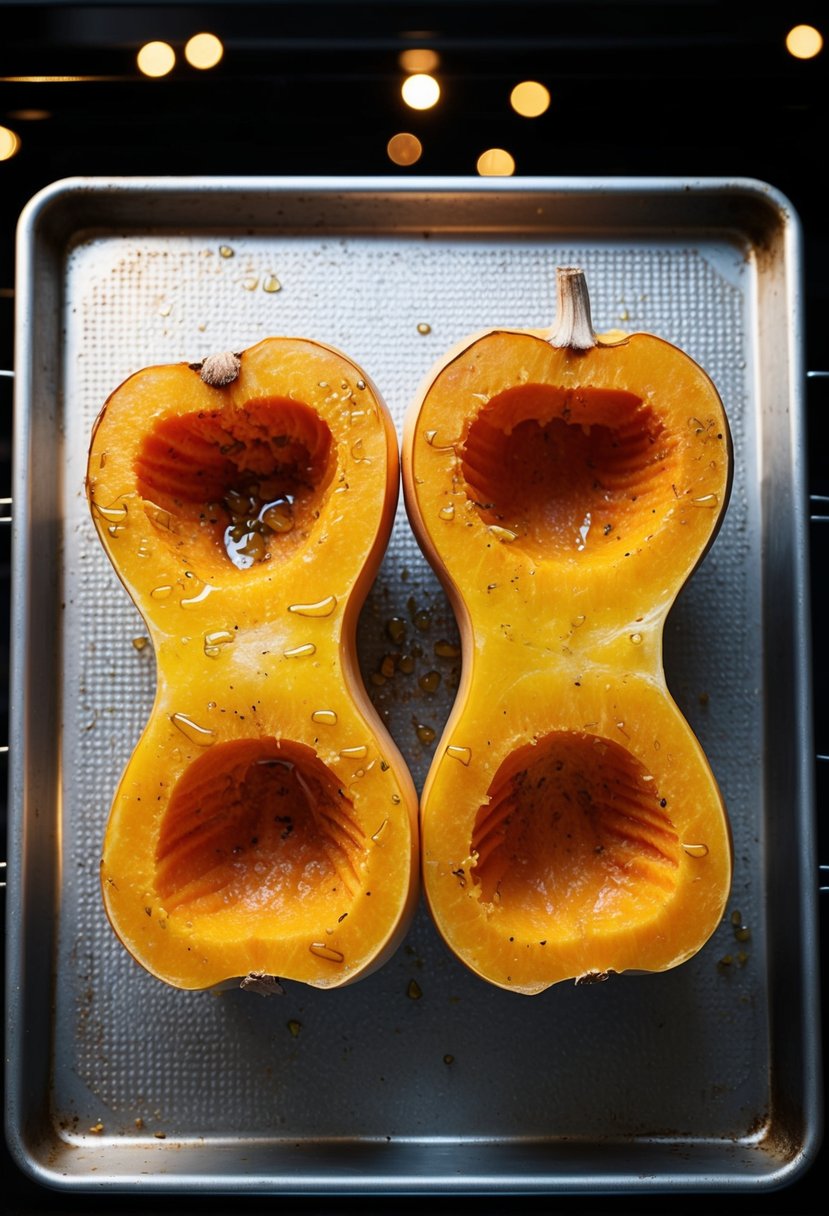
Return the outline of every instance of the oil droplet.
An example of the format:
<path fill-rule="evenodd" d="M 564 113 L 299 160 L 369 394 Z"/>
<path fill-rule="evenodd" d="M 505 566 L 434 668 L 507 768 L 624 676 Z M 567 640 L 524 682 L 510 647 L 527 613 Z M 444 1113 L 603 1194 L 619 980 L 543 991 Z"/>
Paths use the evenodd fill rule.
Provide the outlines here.
<path fill-rule="evenodd" d="M 518 538 L 518 532 L 513 532 L 512 528 L 502 528 L 500 524 L 490 524 L 487 530 L 503 544 L 508 545 Z"/>
<path fill-rule="evenodd" d="M 431 331 L 431 325 L 425 322 L 421 322 L 417 324 L 417 332 L 422 335 L 428 335 Z"/>
<path fill-rule="evenodd" d="M 140 652 L 144 650 L 148 644 L 149 640 L 146 636 L 140 636 L 132 639 L 132 644 L 135 650 Z"/>
<path fill-rule="evenodd" d="M 587 512 L 584 517 L 583 521 L 578 530 L 579 534 L 579 538 L 576 542 L 576 547 L 578 551 L 582 551 L 586 548 L 587 538 L 592 522 L 591 512 Z"/>
<path fill-rule="evenodd" d="M 682 846 L 686 854 L 694 858 L 701 858 L 707 856 L 709 851 L 707 844 L 703 843 L 697 843 L 683 842 Z"/>
<path fill-rule="evenodd" d="M 355 746 L 343 749 L 339 753 L 342 758 L 359 759 L 364 759 L 368 753 L 368 749 L 366 745 L 357 745 Z"/>
<path fill-rule="evenodd" d="M 698 507 L 711 509 L 716 508 L 719 504 L 719 500 L 718 495 L 711 493 L 692 499 L 692 505 Z"/>
<path fill-rule="evenodd" d="M 274 275 L 268 275 L 263 282 L 263 289 L 265 292 L 270 294 L 277 293 L 282 290 L 282 285 L 279 279 Z"/>
<path fill-rule="evenodd" d="M 405 621 L 399 617 L 392 617 L 387 621 L 386 628 L 388 634 L 391 640 L 397 644 L 401 644 L 405 639 L 407 630 Z"/>
<path fill-rule="evenodd" d="M 400 657 L 398 664 L 398 669 L 405 674 L 411 674 L 415 668 L 415 660 L 413 655 L 405 654 Z"/>
<path fill-rule="evenodd" d="M 246 291 L 255 291 L 259 284 L 259 279 L 255 276 L 247 277 L 243 282 L 243 286 Z"/>
<path fill-rule="evenodd" d="M 456 658 L 461 654 L 460 647 L 446 640 L 440 640 L 434 644 L 434 653 L 437 657 L 446 658 Z"/>
<path fill-rule="evenodd" d="M 181 607 L 190 607 L 204 601 L 214 589 L 212 585 L 203 582 L 199 579 L 191 572 L 187 572 L 185 576 L 189 579 L 191 584 L 188 588 L 189 594 L 183 597 L 180 601 Z"/>
<path fill-rule="evenodd" d="M 371 462 L 370 458 L 365 455 L 362 439 L 358 439 L 352 447 L 351 450 L 351 456 L 355 463 L 369 463 Z"/>
<path fill-rule="evenodd" d="M 376 831 L 372 834 L 371 839 L 375 842 L 379 841 L 379 840 L 386 831 L 388 824 L 388 819 L 384 818 Z"/>
<path fill-rule="evenodd" d="M 251 568 L 254 564 L 263 560 L 267 551 L 267 545 L 261 533 L 257 531 L 240 529 L 233 527 L 228 527 L 225 532 L 224 539 L 225 549 L 229 558 L 236 567 L 243 570 Z"/>
<path fill-rule="evenodd" d="M 211 729 L 201 726 L 185 715 L 178 713 L 170 714 L 170 720 L 185 736 L 191 742 L 198 746 L 205 747 L 212 745 L 216 739 L 216 733 Z"/>
<path fill-rule="evenodd" d="M 222 653 L 222 648 L 234 642 L 235 635 L 232 631 L 226 630 L 217 630 L 204 633 L 204 642 L 203 647 L 205 655 L 212 658 L 218 657 Z"/>
<path fill-rule="evenodd" d="M 309 657 L 316 653 L 316 646 L 312 643 L 305 643 L 288 649 L 283 652 L 284 656 L 288 658 L 294 658 Z"/>
<path fill-rule="evenodd" d="M 331 615 L 337 603 L 337 599 L 335 595 L 330 595 L 322 599 L 313 603 L 297 603 L 289 605 L 288 611 L 298 615 L 310 617 L 326 617 Z"/>
<path fill-rule="evenodd" d="M 580 628 L 584 623 L 586 619 L 585 614 L 580 614 L 571 620 L 571 628 Z"/>
<path fill-rule="evenodd" d="M 407 987 L 407 996 L 413 1000 L 419 1000 L 423 994 L 420 986 L 415 979 L 411 979 Z"/>
<path fill-rule="evenodd" d="M 144 558 L 149 557 L 152 551 L 152 547 L 148 537 L 142 537 L 135 554 L 140 558 Z"/>
<path fill-rule="evenodd" d="M 431 625 L 431 617 L 429 611 L 422 609 L 415 612 L 413 622 L 416 628 L 422 632 L 428 631 Z"/>
<path fill-rule="evenodd" d="M 153 588 L 150 593 L 151 598 L 158 600 L 163 600 L 168 598 L 171 594 L 173 589 L 171 585 L 164 584 Z"/>
<path fill-rule="evenodd" d="M 333 725 L 337 723 L 337 715 L 335 711 L 330 709 L 320 709 L 314 711 L 311 715 L 312 720 L 318 724 Z"/>
<path fill-rule="evenodd" d="M 431 693 L 435 692 L 439 687 L 441 680 L 441 673 L 435 670 L 432 670 L 420 676 L 418 682 L 419 686 L 424 692 Z"/>
<path fill-rule="evenodd" d="M 292 1037 L 296 1038 L 300 1035 L 302 1027 L 302 1023 L 296 1019 L 290 1019 L 287 1023 L 287 1028 Z"/>
<path fill-rule="evenodd" d="M 391 795 L 391 802 L 395 805 L 400 805 L 401 801 L 400 795 L 396 793 Z"/>
<path fill-rule="evenodd" d="M 170 316 L 172 309 L 172 305 L 169 303 L 164 303 L 159 307 L 158 311 L 158 315 L 162 317 L 166 317 Z"/>
<path fill-rule="evenodd" d="M 116 503 L 106 507 L 100 505 L 95 502 L 94 507 L 97 514 L 108 523 L 117 525 L 126 523 L 128 512 L 127 504 L 122 503 Z"/>
<path fill-rule="evenodd" d="M 436 442 L 438 433 L 436 429 L 424 431 L 424 438 L 427 444 L 435 448 L 435 450 L 442 451 L 452 450 L 454 446 L 452 443 L 444 444 Z"/>
<path fill-rule="evenodd" d="M 259 514 L 260 521 L 277 534 L 284 534 L 293 530 L 295 521 L 292 501 L 287 497 L 282 497 L 266 504 L 261 510 Z"/>
<path fill-rule="evenodd" d="M 392 655 L 387 655 L 383 657 L 380 666 L 380 673 L 385 679 L 389 679 L 395 674 L 396 666 L 396 658 Z"/>
<path fill-rule="evenodd" d="M 415 728 L 417 736 L 421 743 L 427 745 L 432 743 L 436 736 L 436 732 L 434 728 L 424 723 L 420 723 L 416 721 Z"/>
<path fill-rule="evenodd" d="M 356 381 L 356 386 L 358 390 L 362 391 L 366 389 L 366 383 L 364 379 L 361 378 Z"/>
<path fill-rule="evenodd" d="M 453 745 L 449 745 L 446 750 L 446 754 L 460 761 L 465 766 L 469 766 L 471 759 L 471 750 L 469 747 Z"/>
<path fill-rule="evenodd" d="M 309 951 L 313 954 L 318 957 L 334 963 L 342 963 L 344 960 L 344 954 L 338 950 L 322 942 L 312 942 L 309 947 Z"/>
<path fill-rule="evenodd" d="M 455 516 L 455 508 L 453 503 L 450 503 L 441 508 L 439 512 L 439 517 L 446 521 L 452 521 Z"/>
<path fill-rule="evenodd" d="M 635 632 L 629 635 L 631 643 L 635 645 L 640 645 L 643 640 L 642 634 L 638 632 Z"/>
<path fill-rule="evenodd" d="M 145 505 L 145 512 L 149 520 L 158 527 L 170 532 L 174 531 L 173 520 L 172 516 L 169 510 L 160 507 L 148 501 Z"/>
<path fill-rule="evenodd" d="M 219 248 L 219 253 L 221 257 L 227 259 L 231 258 L 235 256 L 235 252 L 230 246 L 226 245 L 221 245 Z"/>

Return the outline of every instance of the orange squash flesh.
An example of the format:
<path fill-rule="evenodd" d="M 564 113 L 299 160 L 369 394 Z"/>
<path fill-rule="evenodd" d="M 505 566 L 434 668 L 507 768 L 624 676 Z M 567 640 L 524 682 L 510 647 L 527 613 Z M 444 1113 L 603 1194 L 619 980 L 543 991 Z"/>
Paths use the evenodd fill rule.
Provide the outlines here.
<path fill-rule="evenodd" d="M 187 364 L 152 367 L 133 375 L 110 396 L 96 422 L 89 454 L 87 489 L 94 524 L 117 573 L 146 621 L 158 664 L 155 705 L 116 791 L 105 834 L 100 876 L 107 916 L 129 953 L 151 973 L 177 988 L 203 989 L 253 975 L 276 976 L 326 988 L 350 983 L 379 966 L 400 943 L 413 914 L 419 890 L 416 794 L 407 767 L 366 695 L 354 647 L 357 616 L 385 549 L 396 509 L 399 475 L 397 442 L 387 409 L 368 377 L 344 355 L 320 342 L 272 337 L 241 353 L 237 378 L 223 387 L 210 386 Z"/>
<path fill-rule="evenodd" d="M 445 585 L 459 622 L 463 649 L 462 683 L 424 785 L 420 809 L 424 889 L 432 917 L 449 947 L 480 977 L 507 989 L 532 995 L 566 978 L 582 981 L 626 970 L 663 971 L 696 954 L 720 922 L 731 882 L 731 842 L 726 810 L 705 754 L 668 692 L 662 659 L 663 626 L 672 603 L 713 539 L 728 499 L 732 461 L 727 419 L 712 381 L 688 356 L 658 337 L 638 333 L 576 349 L 552 330 L 488 331 L 465 340 L 429 373 L 407 416 L 403 448 L 403 483 L 410 520 L 424 552 Z"/>

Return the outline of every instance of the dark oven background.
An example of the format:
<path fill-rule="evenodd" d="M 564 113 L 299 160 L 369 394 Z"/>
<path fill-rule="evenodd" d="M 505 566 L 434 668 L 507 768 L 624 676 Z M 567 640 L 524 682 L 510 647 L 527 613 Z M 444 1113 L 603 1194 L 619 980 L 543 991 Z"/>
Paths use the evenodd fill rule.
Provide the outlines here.
<path fill-rule="evenodd" d="M 827 666 L 827 540 L 829 536 L 828 381 L 829 243 L 822 179 L 826 161 L 828 48 L 812 60 L 798 60 L 786 52 L 785 35 L 795 23 L 811 23 L 829 35 L 825 4 L 683 2 L 540 0 L 345 3 L 335 0 L 274 0 L 257 4 L 0 3 L 0 123 L 21 137 L 18 152 L 0 164 L 0 601 L 0 789 L 4 791 L 8 729 L 9 515 L 16 219 L 30 196 L 54 180 L 77 175 L 475 175 L 479 152 L 494 147 L 510 150 L 518 176 L 743 176 L 767 181 L 788 197 L 802 220 L 805 239 L 805 303 L 814 676 L 817 808 L 824 807 L 829 771 L 829 732 L 822 676 Z M 138 1212 L 141 1198 L 52 1195 L 23 1178 L 3 1150 L 2 1173 L 7 1210 L 18 1212 Z M 432 110 L 410 111 L 400 98 L 401 51 L 425 46 L 439 53 L 443 102 Z M 733 1212 L 818 1212 L 825 1168 L 825 1152 L 804 1180 L 778 1194 L 727 1198 Z M 576 1212 L 697 1210 L 699 1195 L 556 1201 L 556 1209 Z M 221 36 L 226 51 L 218 67 L 200 72 L 182 61 L 181 50 L 188 36 L 205 28 Z M 507 104 L 511 87 L 524 78 L 543 82 L 553 95 L 549 110 L 536 119 L 521 118 Z M 136 68 L 136 50 L 153 38 L 168 41 L 178 53 L 176 69 L 163 79 L 147 79 Z M 399 131 L 414 132 L 423 146 L 419 161 L 399 167 L 387 155 L 388 139 Z M 231 1211 L 228 1199 L 154 1202 L 155 1210 Z M 497 1200 L 468 1203 L 489 1211 L 548 1210 L 548 1202 Z M 821 882 L 820 862 L 829 860 L 826 826 L 819 823 L 819 857 L 815 857 L 814 882 Z M 331 1201 L 312 1210 L 357 1210 L 357 1205 Z M 0 840 L 5 836 L 6 800 L 0 796 Z M 243 1207 L 271 1211 L 273 1200 L 251 1201 Z M 395 1208 L 419 1210 L 421 1202 L 395 1200 Z M 821 924 L 825 941 L 826 896 L 822 897 Z M 714 1195 L 701 1202 L 720 1211 Z"/>

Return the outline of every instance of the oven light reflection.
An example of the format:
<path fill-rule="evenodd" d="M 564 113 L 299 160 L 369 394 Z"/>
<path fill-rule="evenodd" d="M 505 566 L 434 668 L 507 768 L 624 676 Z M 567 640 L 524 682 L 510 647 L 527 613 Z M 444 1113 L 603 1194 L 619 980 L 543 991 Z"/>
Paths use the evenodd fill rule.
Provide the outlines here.
<path fill-rule="evenodd" d="M 27 122 L 31 121 L 35 122 L 50 119 L 52 116 L 51 112 L 43 109 L 26 108 L 7 112 L 8 116 L 16 121 Z"/>
<path fill-rule="evenodd" d="M 420 73 L 433 73 L 439 67 L 440 58 L 437 52 L 430 48 L 410 48 L 401 52 L 398 58 L 399 65 L 406 72 L 411 74 Z"/>

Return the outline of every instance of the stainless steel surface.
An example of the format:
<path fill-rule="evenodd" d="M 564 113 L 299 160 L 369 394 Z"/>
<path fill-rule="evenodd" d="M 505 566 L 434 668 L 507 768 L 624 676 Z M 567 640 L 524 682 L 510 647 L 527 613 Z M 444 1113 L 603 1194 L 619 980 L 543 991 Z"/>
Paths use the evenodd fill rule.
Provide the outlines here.
<path fill-rule="evenodd" d="M 260 1192 L 584 1192 L 777 1187 L 797 1176 L 817 1150 L 821 1121 L 804 477 L 799 223 L 784 197 L 757 181 L 498 179 L 179 179 L 59 182 L 30 203 L 19 227 L 7 1044 L 9 1138 L 18 1161 L 35 1177 L 55 1187 Z M 422 910 L 402 950 L 383 970 L 349 989 L 316 992 L 289 983 L 282 997 L 175 993 L 140 971 L 114 939 L 103 915 L 96 874 L 111 792 L 151 706 L 153 659 L 131 645 L 144 627 L 95 540 L 82 489 L 90 425 L 108 393 L 136 368 L 242 348 L 269 334 L 302 334 L 339 346 L 372 374 L 398 423 L 429 364 L 466 333 L 489 326 L 542 326 L 552 320 L 557 263 L 586 267 L 596 328 L 648 329 L 682 346 L 708 370 L 722 394 L 734 434 L 736 477 L 724 528 L 670 615 L 665 641 L 669 685 L 705 747 L 731 812 L 736 870 L 727 918 L 701 954 L 674 972 L 522 997 L 489 987 L 453 960 Z M 457 637 L 442 590 L 418 553 L 401 507 L 387 557 L 360 620 L 360 660 L 372 696 L 422 784 L 431 752 L 417 737 L 417 722 L 439 729 L 450 707 L 458 660 L 434 656 L 434 642 Z M 419 646 L 415 672 L 375 683 L 394 615 L 407 620 L 409 647 Z M 438 693 L 422 692 L 417 677 L 434 668 L 443 675 Z M 737 941 L 732 913 L 751 933 Z"/>

